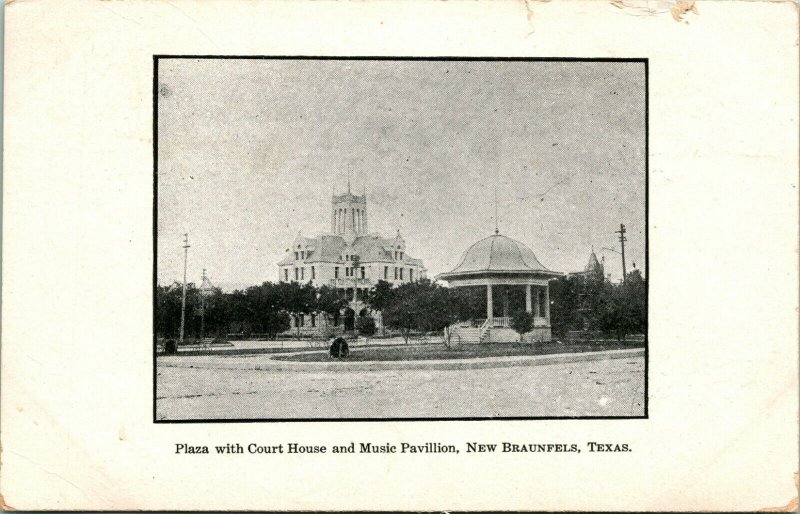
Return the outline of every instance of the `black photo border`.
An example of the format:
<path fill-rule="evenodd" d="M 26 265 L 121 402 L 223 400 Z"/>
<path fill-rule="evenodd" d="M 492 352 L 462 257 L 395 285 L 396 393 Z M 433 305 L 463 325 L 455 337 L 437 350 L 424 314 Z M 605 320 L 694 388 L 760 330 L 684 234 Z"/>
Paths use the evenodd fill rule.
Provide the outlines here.
<path fill-rule="evenodd" d="M 255 55 L 198 55 L 154 54 L 153 59 L 152 121 L 153 125 L 153 260 L 153 315 L 152 408 L 153 424 L 209 423 L 283 423 L 306 422 L 432 422 L 455 421 L 509 421 L 532 420 L 616 420 L 649 419 L 649 294 L 650 286 L 649 243 L 649 58 L 595 58 L 573 57 L 475 57 L 453 56 L 332 56 L 284 55 L 277 56 Z M 640 416 L 574 416 L 448 417 L 431 418 L 421 417 L 351 418 L 253 418 L 231 419 L 189 419 L 157 420 L 157 344 L 156 325 L 158 206 L 158 62 L 167 59 L 272 60 L 327 60 L 350 61 L 459 61 L 492 62 L 636 62 L 644 63 L 645 81 L 645 268 L 647 272 L 645 306 L 648 318 L 648 328 L 645 337 L 644 355 L 645 359 L 644 374 L 644 414 Z"/>

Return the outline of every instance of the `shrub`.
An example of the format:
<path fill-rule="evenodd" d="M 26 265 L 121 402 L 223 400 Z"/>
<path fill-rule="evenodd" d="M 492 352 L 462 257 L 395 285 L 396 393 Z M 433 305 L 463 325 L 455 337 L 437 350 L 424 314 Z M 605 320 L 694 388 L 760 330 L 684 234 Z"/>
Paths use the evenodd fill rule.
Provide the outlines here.
<path fill-rule="evenodd" d="M 510 327 L 522 336 L 532 330 L 534 325 L 534 318 L 533 314 L 526 311 L 518 311 L 512 314 L 510 322 Z"/>
<path fill-rule="evenodd" d="M 375 334 L 376 330 L 376 324 L 374 318 L 368 315 L 364 315 L 359 317 L 356 322 L 356 328 L 360 334 L 366 337 L 369 337 Z"/>

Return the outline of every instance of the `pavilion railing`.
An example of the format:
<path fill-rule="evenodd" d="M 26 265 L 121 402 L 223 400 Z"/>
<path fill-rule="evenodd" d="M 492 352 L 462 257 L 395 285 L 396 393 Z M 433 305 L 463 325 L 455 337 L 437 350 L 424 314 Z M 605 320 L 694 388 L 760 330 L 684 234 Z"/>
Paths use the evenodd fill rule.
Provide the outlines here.
<path fill-rule="evenodd" d="M 494 317 L 496 318 L 492 318 L 492 326 L 495 327 L 509 327 L 510 325 L 510 318 L 508 317 Z"/>
<path fill-rule="evenodd" d="M 510 327 L 510 317 L 496 317 L 489 319 L 480 319 L 474 320 L 474 324 L 473 326 L 481 328 L 485 325 L 491 327 Z"/>

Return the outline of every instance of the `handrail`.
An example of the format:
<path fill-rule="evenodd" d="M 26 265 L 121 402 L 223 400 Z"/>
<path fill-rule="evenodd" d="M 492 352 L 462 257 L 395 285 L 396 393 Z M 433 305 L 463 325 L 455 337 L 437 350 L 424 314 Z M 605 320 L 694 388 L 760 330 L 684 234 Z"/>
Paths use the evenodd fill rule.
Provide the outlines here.
<path fill-rule="evenodd" d="M 487 318 L 481 326 L 480 328 L 479 337 L 479 342 L 481 342 L 482 343 L 484 338 L 490 327 L 491 323 L 491 318 Z"/>

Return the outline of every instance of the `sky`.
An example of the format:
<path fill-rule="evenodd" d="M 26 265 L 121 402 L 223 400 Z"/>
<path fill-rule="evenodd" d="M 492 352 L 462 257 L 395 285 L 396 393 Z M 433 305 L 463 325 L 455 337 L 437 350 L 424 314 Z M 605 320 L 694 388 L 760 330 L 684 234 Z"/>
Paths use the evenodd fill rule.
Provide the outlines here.
<path fill-rule="evenodd" d="M 496 221 L 501 233 L 527 244 L 547 268 L 563 272 L 583 270 L 593 246 L 614 280 L 621 278 L 618 234 L 620 222 L 627 226 L 626 263 L 645 271 L 645 75 L 643 63 L 600 62 L 353 61 L 205 59 L 161 59 L 158 70 L 158 201 L 157 283 L 164 284 L 183 279 L 183 233 L 189 233 L 188 281 L 199 282 L 203 267 L 214 283 L 228 289 L 277 280 L 277 264 L 298 232 L 310 237 L 330 230 L 331 194 L 347 191 L 348 174 L 353 192 L 367 195 L 370 231 L 389 237 L 401 230 L 409 256 L 423 259 L 430 277 L 453 268 L 469 245 L 493 233 Z"/>

